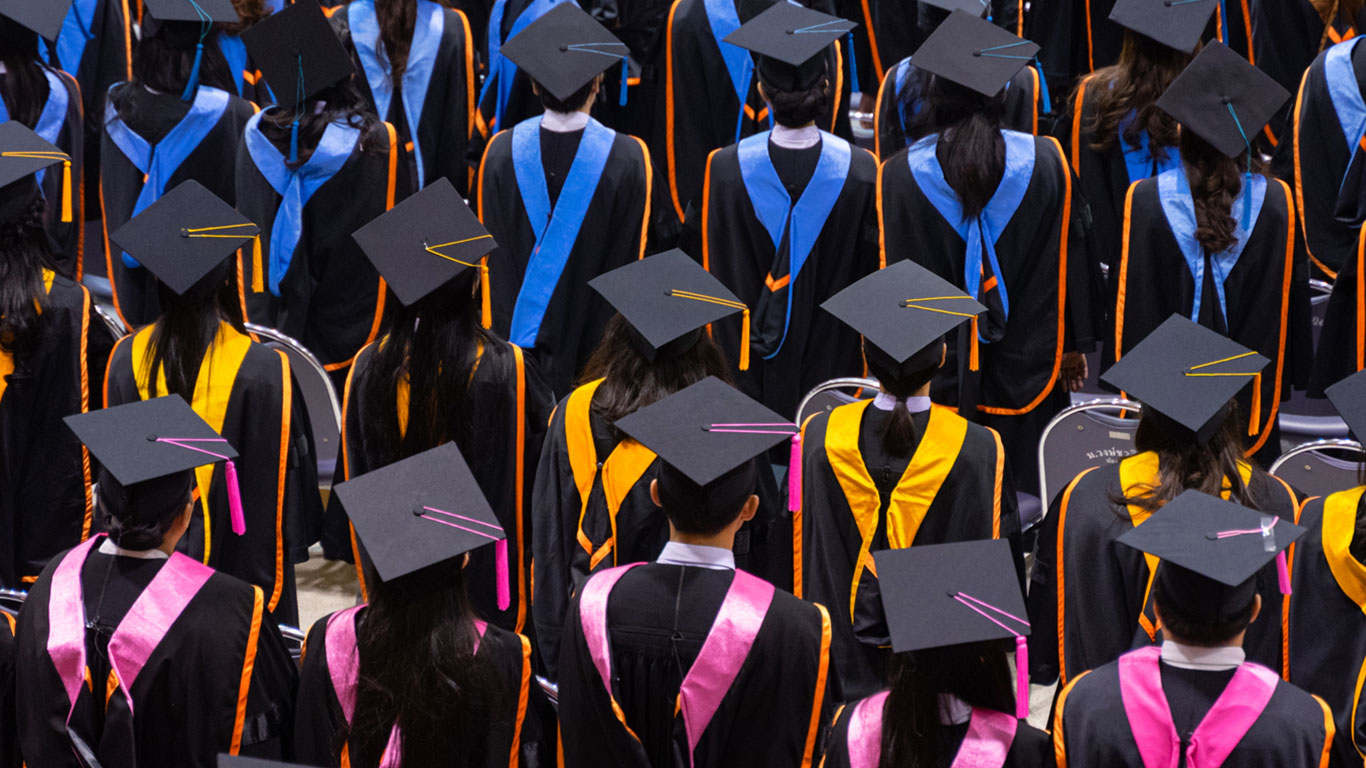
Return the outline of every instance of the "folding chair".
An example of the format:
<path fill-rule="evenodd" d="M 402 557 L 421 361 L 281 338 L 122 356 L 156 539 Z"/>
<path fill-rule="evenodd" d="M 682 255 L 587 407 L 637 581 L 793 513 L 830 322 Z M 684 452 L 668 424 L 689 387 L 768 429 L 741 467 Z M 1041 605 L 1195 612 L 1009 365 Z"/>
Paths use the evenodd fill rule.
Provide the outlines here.
<path fill-rule="evenodd" d="M 1271 465 L 1270 473 L 1290 484 L 1294 488 L 1309 496 L 1325 496 L 1360 485 L 1359 465 L 1366 460 L 1366 451 L 1359 442 L 1343 439 L 1322 439 L 1302 444 L 1286 452 Z"/>
<path fill-rule="evenodd" d="M 7 589 L 0 589 L 0 610 L 13 616 L 17 616 L 27 596 L 27 592 Z"/>
<path fill-rule="evenodd" d="M 558 711 L 558 686 L 542 676 L 536 675 L 536 681 L 554 709 Z"/>
<path fill-rule="evenodd" d="M 830 411 L 837 407 L 875 396 L 879 390 L 877 379 L 853 377 L 831 379 L 818 385 L 806 394 L 800 403 L 797 414 L 797 424 L 804 424 L 808 417 L 822 411 Z"/>
<path fill-rule="evenodd" d="M 1133 441 L 1138 425 L 1138 418 L 1120 418 L 1124 412 L 1141 413 L 1141 404 L 1121 398 L 1104 398 L 1074 405 L 1063 410 L 1048 423 L 1041 437 L 1038 452 L 1040 499 L 1042 506 L 1041 521 L 1054 494 L 1083 471 L 1101 464 L 1113 464 L 1135 452 Z"/>
<path fill-rule="evenodd" d="M 285 645 L 291 657 L 297 665 L 301 662 L 303 648 L 306 638 L 306 633 L 300 629 L 286 625 L 280 624 L 279 629 Z"/>
<path fill-rule="evenodd" d="M 117 315 L 106 306 L 95 302 L 94 307 L 96 313 L 103 322 L 105 326 L 116 341 L 128 333 L 128 329 Z"/>

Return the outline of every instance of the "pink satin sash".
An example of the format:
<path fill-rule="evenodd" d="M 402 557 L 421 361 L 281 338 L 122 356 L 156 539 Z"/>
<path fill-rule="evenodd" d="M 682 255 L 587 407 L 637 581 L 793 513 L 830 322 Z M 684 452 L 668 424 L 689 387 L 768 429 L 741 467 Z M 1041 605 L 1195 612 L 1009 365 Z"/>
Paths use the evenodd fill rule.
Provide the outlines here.
<path fill-rule="evenodd" d="M 583 586 L 580 599 L 580 621 L 590 656 L 608 694 L 612 698 L 610 644 L 607 624 L 607 604 L 610 593 L 622 576 L 631 569 L 642 563 L 635 563 L 602 571 L 592 576 Z"/>
<path fill-rule="evenodd" d="M 92 537 L 65 555 L 54 571 L 49 594 L 49 630 L 47 642 L 47 651 L 66 691 L 69 704 L 73 711 L 85 676 L 85 617 L 80 576 L 83 565 L 90 552 L 103 539 L 102 535 Z"/>
<path fill-rule="evenodd" d="M 1150 647 L 1124 654 L 1119 660 L 1119 678 L 1121 694 L 1127 718 L 1145 768 L 1174 768 L 1179 762 L 1180 742 L 1161 683 L 1160 648 Z M 1186 751 L 1186 768 L 1218 768 L 1232 752 L 1266 708 L 1280 679 L 1270 670 L 1252 663 L 1244 663 L 1236 671 L 1231 681 L 1195 730 Z"/>
<path fill-rule="evenodd" d="M 1000 768 L 1005 764 L 1016 733 L 1019 721 L 1013 715 L 993 710 L 973 707 L 968 730 L 950 768 Z"/>
<path fill-rule="evenodd" d="M 883 710 L 889 691 L 882 691 L 866 698 L 856 704 L 850 715 L 847 736 L 848 752 L 851 768 L 878 768 L 881 757 L 882 725 Z"/>

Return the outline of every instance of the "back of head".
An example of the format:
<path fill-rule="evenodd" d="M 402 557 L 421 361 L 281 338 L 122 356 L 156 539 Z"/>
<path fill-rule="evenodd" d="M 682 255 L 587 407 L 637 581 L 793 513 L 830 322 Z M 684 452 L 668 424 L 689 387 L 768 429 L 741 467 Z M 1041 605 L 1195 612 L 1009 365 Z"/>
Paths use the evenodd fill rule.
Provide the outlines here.
<path fill-rule="evenodd" d="M 704 486 L 700 485 L 666 462 L 660 462 L 657 490 L 661 506 L 675 529 L 680 533 L 698 535 L 712 535 L 720 532 L 739 517 L 748 498 L 753 495 L 756 483 L 756 464 L 750 459 Z"/>
<path fill-rule="evenodd" d="M 27 365 L 40 340 L 43 319 L 41 308 L 47 304 L 42 272 L 43 268 L 51 266 L 52 257 L 44 223 L 45 204 L 32 177 L 0 190 L 4 208 L 15 207 L 16 214 L 0 221 L 0 350 L 12 358 L 14 369 L 8 376 L 11 380 L 29 375 Z"/>
<path fill-rule="evenodd" d="M 1096 107 L 1084 128 L 1093 136 L 1092 148 L 1099 152 L 1108 151 L 1120 138 L 1129 146 L 1139 146 L 1142 133 L 1146 131 L 1151 149 L 1173 147 L 1178 143 L 1178 129 L 1176 120 L 1156 107 L 1157 100 L 1195 56 L 1191 53 L 1177 50 L 1135 32 L 1126 30 L 1119 60 L 1115 65 L 1097 71 L 1087 86 L 1087 94 Z M 1135 117 L 1126 125 L 1121 138 L 1119 126 L 1132 113 Z"/>
<path fill-rule="evenodd" d="M 905 457 L 910 455 L 916 442 L 915 429 L 906 401 L 930 382 L 938 371 L 943 358 L 944 348 L 942 342 L 936 341 L 915 354 L 899 365 L 875 346 L 864 342 L 865 358 L 869 372 L 877 379 L 883 391 L 897 399 L 894 408 L 880 435 L 882 448 L 892 456 Z"/>
<path fill-rule="evenodd" d="M 911 116 L 907 125 L 907 135 L 910 142 L 938 132 L 936 152 L 947 182 L 960 199 L 965 217 L 975 217 L 983 210 L 1003 178 L 1005 167 L 1005 144 L 1001 132 L 1004 122 L 1005 91 L 990 99 L 971 89 L 943 78 L 919 71 L 924 97 L 920 111 Z"/>
<path fill-rule="evenodd" d="M 35 126 L 44 108 L 48 86 L 46 77 L 39 63 L 38 37 L 35 32 L 8 18 L 0 17 L 0 62 L 4 67 L 5 77 L 0 82 L 0 92 L 10 119 L 17 120 L 30 127 Z"/>
<path fill-rule="evenodd" d="M 360 130 L 362 138 L 360 145 L 361 151 L 379 151 L 381 147 L 371 147 L 364 139 L 372 125 L 378 123 L 379 119 L 354 82 L 348 79 L 329 86 L 314 97 L 313 102 L 319 103 L 322 107 L 307 106 L 299 117 L 299 164 L 306 163 L 329 125 L 340 122 Z M 274 143 L 288 147 L 296 114 L 292 105 L 286 105 L 266 108 L 259 123 L 260 131 Z"/>
<path fill-rule="evenodd" d="M 829 78 L 822 78 L 820 82 L 808 89 L 795 91 L 780 90 L 764 82 L 764 93 L 770 106 L 776 123 L 788 128 L 800 128 L 811 123 L 829 110 L 832 88 Z"/>
<path fill-rule="evenodd" d="M 147 373 L 163 368 L 165 372 L 167 391 L 158 394 L 178 394 L 188 402 L 192 402 L 194 387 L 204 357 L 218 333 L 221 323 L 226 321 L 240 332 L 245 331 L 235 286 L 229 279 L 234 274 L 229 260 L 225 261 L 202 278 L 183 294 L 177 295 L 162 283 L 157 283 L 158 296 L 163 312 L 156 321 L 148 349 Z"/>
<path fill-rule="evenodd" d="M 125 486 L 117 481 L 109 471 L 101 469 L 98 481 L 98 504 L 102 513 L 102 522 L 111 540 L 120 547 L 133 550 L 150 550 L 161 546 L 163 538 L 190 502 L 194 478 L 193 471 L 186 471 Z"/>
<path fill-rule="evenodd" d="M 533 81 L 537 96 L 543 108 L 548 111 L 562 113 L 570 113 L 580 111 L 594 96 L 594 89 L 602 83 L 602 75 L 593 78 L 565 99 L 558 99 L 544 86 Z"/>
<path fill-rule="evenodd" d="M 1252 491 L 1252 486 L 1243 482 L 1240 467 L 1247 466 L 1253 479 L 1264 472 L 1254 463 L 1244 461 L 1241 422 L 1238 406 L 1234 402 L 1229 407 L 1219 431 L 1203 446 L 1189 431 L 1151 408 L 1144 409 L 1135 438 L 1135 449 L 1140 452 L 1156 452 L 1159 458 L 1157 479 L 1155 485 L 1138 487 L 1132 495 L 1119 494 L 1111 501 L 1118 505 L 1132 505 L 1154 511 L 1188 490 L 1197 490 L 1210 495 L 1219 496 L 1226 482 L 1231 489 L 1229 498 L 1253 509 L 1261 509 L 1261 500 Z"/>
<path fill-rule="evenodd" d="M 934 648 L 892 656 L 889 665 L 890 690 L 884 705 L 880 767 L 885 768 L 926 768 L 946 764 L 952 760 L 952 753 L 943 754 L 942 740 L 935 737 L 941 728 L 942 696 L 952 696 L 971 706 L 1006 712 L 1013 711 L 1014 703 L 1010 670 L 1006 659 L 1007 641 L 995 641 Z"/>
<path fill-rule="evenodd" d="M 1194 204 L 1196 220 L 1196 238 L 1208 252 L 1217 253 L 1225 250 L 1235 243 L 1238 222 L 1234 215 L 1234 203 L 1244 184 L 1247 161 L 1246 156 L 1230 158 L 1190 130 L 1184 130 L 1179 134 L 1182 161 L 1189 183 Z M 1253 172 L 1260 173 L 1264 169 L 1259 158 L 1253 161 Z"/>
<path fill-rule="evenodd" d="M 134 47 L 132 63 L 133 82 L 159 92 L 180 96 L 191 76 L 202 31 L 202 25 L 197 22 L 170 21 L 158 23 L 154 32 L 144 35 Z M 204 42 L 200 73 L 200 84 L 229 89 L 234 81 L 225 58 L 213 40 L 212 33 Z"/>
<path fill-rule="evenodd" d="M 1236 587 L 1231 587 L 1183 567 L 1165 561 L 1159 566 L 1152 588 L 1152 598 L 1161 619 L 1166 638 L 1201 647 L 1215 647 L 1227 645 L 1244 632 L 1253 620 L 1257 594 L 1255 575 Z"/>

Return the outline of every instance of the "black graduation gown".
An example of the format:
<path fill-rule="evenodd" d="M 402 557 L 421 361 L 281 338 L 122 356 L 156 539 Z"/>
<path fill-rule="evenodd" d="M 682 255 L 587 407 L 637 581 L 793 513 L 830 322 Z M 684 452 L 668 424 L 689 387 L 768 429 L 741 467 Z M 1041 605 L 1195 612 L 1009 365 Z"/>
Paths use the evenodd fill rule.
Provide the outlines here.
<path fill-rule="evenodd" d="M 892 64 L 878 91 L 875 115 L 875 150 L 878 157 L 885 160 L 910 144 L 906 136 L 906 117 L 915 113 L 919 105 L 913 95 L 924 75 L 912 65 L 912 57 L 908 56 Z M 1039 115 L 1047 107 L 1040 94 L 1038 69 L 1031 65 L 1020 70 L 1006 86 L 1004 125 L 1012 130 L 1035 134 L 1039 133 Z"/>
<path fill-rule="evenodd" d="M 474 660 L 486 668 L 501 699 L 498 712 L 489 713 L 490 727 L 485 744 L 469 745 L 467 758 L 476 754 L 484 756 L 481 765 L 491 768 L 498 766 L 546 766 L 553 764 L 553 746 L 542 742 L 542 726 L 548 705 L 540 688 L 532 678 L 531 643 L 526 637 L 489 625 L 482 634 Z M 309 631 L 300 675 L 298 698 L 292 734 L 292 759 L 314 766 L 373 766 L 379 763 L 379 755 L 363 755 L 346 741 L 349 725 L 333 682 L 334 671 L 329 666 L 327 626 L 336 614 L 330 614 L 319 619 Z M 363 606 L 353 619 L 343 614 L 337 620 L 364 620 Z"/>
<path fill-rule="evenodd" d="M 1335 281 L 1327 304 L 1308 385 L 1308 395 L 1321 398 L 1325 389 L 1366 366 L 1366 282 L 1363 261 L 1366 251 L 1359 249 L 1343 266 Z"/>
<path fill-rule="evenodd" d="M 655 453 L 610 429 L 604 418 L 590 410 L 592 397 L 602 380 L 579 386 L 555 408 L 538 463 L 532 501 L 535 536 L 532 543 L 536 587 L 533 606 L 539 655 L 550 679 L 557 679 L 562 630 L 572 598 L 591 574 L 626 563 L 654 561 L 670 538 L 666 514 L 652 501 L 649 488 L 659 469 Z M 778 572 L 777 562 L 790 543 L 782 537 L 785 509 L 765 455 L 758 458 L 759 481 L 754 493 L 760 497 L 760 511 L 738 531 L 733 549 L 738 567 L 781 585 L 791 573 Z"/>
<path fill-rule="evenodd" d="M 469 157 L 471 165 L 477 167 L 487 148 L 487 144 L 495 134 L 543 112 L 544 107 L 532 91 L 531 77 L 517 67 L 500 120 L 497 114 L 497 73 L 490 73 L 487 51 L 489 34 L 481 34 L 480 50 L 483 55 L 484 82 L 483 89 L 476 97 L 478 101 L 474 117 L 475 126 L 472 133 Z M 533 4 L 534 0 L 507 0 L 497 34 L 500 45 L 510 41 L 513 27 L 523 13 Z M 607 69 L 604 76 L 603 91 L 615 101 L 618 97 L 620 64 L 616 63 Z M 584 9 L 593 14 L 592 0 L 578 3 Z M 493 22 L 491 16 L 481 29 L 491 33 L 487 26 Z M 606 24 L 607 20 L 600 15 L 603 9 L 594 17 Z"/>
<path fill-rule="evenodd" d="M 463 196 L 468 194 L 472 172 L 467 160 L 467 147 L 474 124 L 476 89 L 474 62 L 475 46 L 469 22 L 463 13 L 427 0 L 418 0 L 418 16 L 440 13 L 442 35 L 428 44 L 435 48 L 421 114 L 415 120 L 408 118 L 400 88 L 394 88 L 387 110 L 378 110 L 375 93 L 366 74 L 366 59 L 370 58 L 375 76 L 388 81 L 389 60 L 378 62 L 361 53 L 362 46 L 355 41 L 352 20 L 364 5 L 373 19 L 374 0 L 362 0 L 341 7 L 331 17 L 331 22 L 350 50 L 356 67 L 355 83 L 370 103 L 372 109 L 397 129 L 400 142 L 407 151 L 404 159 L 410 170 L 410 177 L 417 180 L 415 188 L 420 189 L 445 176 Z M 383 47 L 377 40 L 369 42 L 368 51 Z M 403 76 L 406 82 L 414 70 L 410 68 Z"/>
<path fill-rule="evenodd" d="M 479 614 L 501 628 L 534 636 L 530 619 L 532 514 L 525 501 L 531 493 L 552 400 L 535 362 L 526 358 L 522 350 L 499 339 L 484 345 L 468 393 L 454 394 L 451 399 L 470 411 L 471 434 L 477 443 L 459 446 L 483 492 L 507 534 L 510 568 L 515 562 L 516 578 L 510 580 L 512 600 L 506 612 L 497 607 L 494 551 L 490 546 L 472 550 L 466 571 L 471 601 Z M 344 402 L 343 448 L 337 475 L 340 482 L 382 467 L 377 430 L 390 421 L 370 412 L 354 385 L 369 371 L 377 345 L 370 345 L 360 351 L 348 379 Z M 347 520 L 329 512 L 327 527 L 328 550 L 338 550 L 356 565 L 363 596 L 367 594 L 364 573 L 353 547 L 359 547 Z"/>
<path fill-rule="evenodd" d="M 116 247 L 111 248 L 109 236 L 130 220 L 146 177 L 115 143 L 106 128 L 101 151 L 100 197 L 103 214 L 107 274 L 114 292 L 114 307 L 127 326 L 134 329 L 152 322 L 161 314 L 153 275 L 143 267 L 128 269 Z M 163 194 L 187 180 L 194 180 L 230 205 L 235 205 L 235 151 L 247 121 L 255 112 L 253 104 L 229 94 L 228 103 L 220 118 L 166 182 Z M 110 91 L 109 105 L 135 134 L 156 147 L 186 115 L 190 107 L 178 94 L 152 93 L 139 84 L 123 83 Z"/>
<path fill-rule="evenodd" d="M 1051 738 L 1048 733 L 1033 727 L 1024 721 L 1020 721 L 1004 761 L 999 766 L 994 764 L 988 768 L 1044 768 L 1053 766 Z M 854 701 L 842 707 L 837 715 L 822 764 L 823 768 L 855 768 L 850 752 L 850 728 L 853 714 L 862 701 Z M 952 768 L 969 729 L 969 723 L 941 726 L 934 734 L 940 745 L 940 757 L 935 768 Z M 969 762 L 970 768 L 978 768 L 979 763 Z M 883 716 L 879 712 L 877 718 L 881 720 Z M 865 768 L 878 768 L 874 765 Z"/>
<path fill-rule="evenodd" d="M 114 691 L 107 651 L 110 631 L 120 623 L 168 561 L 106 555 L 93 550 L 80 572 L 81 593 L 55 593 L 52 581 L 60 559 L 52 563 L 31 591 L 17 623 L 16 693 L 23 703 L 18 718 L 21 750 L 27 765 L 78 768 L 65 725 L 71 705 L 47 648 L 54 607 L 73 611 L 72 603 L 83 603 L 85 615 L 99 628 L 86 630 L 86 664 L 90 685 L 81 685 L 69 726 L 94 750 L 104 768 L 129 768 L 154 765 L 214 768 L 219 752 L 278 759 L 284 757 L 298 674 L 265 602 L 268 595 L 226 574 L 214 572 L 173 622 L 133 682 L 131 707 L 122 689 Z"/>
<path fill-rule="evenodd" d="M 712 324 L 713 336 L 732 362 L 738 362 L 741 342 L 749 345 L 749 370 L 736 374 L 739 388 L 779 414 L 794 417 L 802 397 L 818 384 L 836 377 L 861 375 L 863 368 L 858 334 L 819 307 L 825 300 L 878 268 L 876 205 L 877 162 L 868 151 L 849 145 L 849 168 L 842 181 L 821 181 L 815 192 L 839 191 L 796 279 L 792 280 L 790 228 L 783 232 L 777 249 L 757 211 L 741 168 L 739 144 L 712 153 L 708 162 L 701 220 L 704 240 L 701 263 L 750 309 L 750 338 L 741 340 L 742 320 L 738 314 Z M 797 151 L 780 147 L 767 141 L 768 156 L 794 207 L 806 193 L 823 151 L 821 145 Z M 821 141 L 843 141 L 825 133 Z"/>
<path fill-rule="evenodd" d="M 0 674 L 0 766 L 7 768 L 18 768 L 23 764 L 20 756 L 17 729 L 17 702 L 15 696 L 15 671 L 14 656 L 16 648 L 15 636 L 16 626 L 15 616 L 7 612 L 0 612 Z"/>
<path fill-rule="evenodd" d="M 346 371 L 359 349 L 373 340 L 380 329 L 387 290 L 374 267 L 351 235 L 413 191 L 406 166 L 398 162 L 401 152 L 392 125 L 377 121 L 362 135 L 336 173 L 316 190 L 303 208 L 301 237 L 280 283 L 278 297 L 271 292 L 265 273 L 258 278 L 254 255 L 246 248 L 241 255 L 238 285 L 247 321 L 276 328 L 303 343 L 323 364 L 338 387 L 344 386 Z M 273 230 L 283 198 L 257 164 L 261 160 L 248 148 L 252 137 L 245 137 L 237 152 L 237 194 L 239 212 L 259 225 L 263 265 L 270 263 Z M 281 166 L 272 163 L 288 154 L 288 134 L 281 145 L 270 142 L 280 154 L 261 153 L 271 177 L 280 173 Z M 305 164 L 312 159 L 313 148 L 300 148 L 300 158 Z M 265 135 L 256 130 L 255 139 L 265 139 Z"/>
<path fill-rule="evenodd" d="M 0 587 L 25 590 L 53 556 L 83 541 L 91 533 L 94 505 L 89 490 L 93 469 L 87 450 L 62 422 L 63 417 L 99 408 L 99 388 L 113 340 L 94 312 L 91 296 L 84 287 L 46 271 L 50 281 L 40 318 L 41 336 L 30 358 L 20 370 L 12 371 L 13 359 L 0 350 L 0 457 L 0 524 L 5 532 L 0 541 Z"/>
<path fill-rule="evenodd" d="M 484 226 L 500 246 L 488 256 L 494 330 L 527 348 L 528 355 L 537 362 L 556 396 L 568 394 L 614 312 L 608 303 L 587 285 L 591 279 L 644 256 L 649 219 L 652 173 L 649 154 L 643 142 L 628 135 L 616 134 L 601 174 L 561 273 L 552 285 L 551 294 L 533 344 L 510 335 L 518 298 L 529 275 L 538 280 L 550 280 L 549 272 L 529 270 L 537 243 L 516 176 L 511 131 L 497 133 L 489 144 L 480 168 L 475 205 Z M 556 204 L 585 131 L 557 133 L 540 128 L 542 161 L 551 206 Z"/>
<path fill-rule="evenodd" d="M 811 766 L 821 729 L 829 722 L 831 695 L 828 665 L 829 617 L 825 610 L 777 590 L 750 647 L 725 691 L 710 690 L 718 696 L 715 713 L 694 737 L 697 743 L 689 761 L 689 735 L 675 707 L 683 681 L 698 659 L 735 576 L 733 571 L 650 563 L 629 570 L 610 593 L 606 609 L 612 688 L 610 697 L 589 650 L 581 622 L 581 599 L 574 600 L 566 625 L 560 665 L 559 706 L 564 766 L 694 767 L 749 765 Z"/>
<path fill-rule="evenodd" d="M 1028 600 L 1029 614 L 1033 631 L 1029 639 L 1031 680 L 1042 685 L 1060 677 L 1064 686 L 1084 671 L 1110 663 L 1131 648 L 1150 645 L 1157 640 L 1157 625 L 1149 596 L 1152 576 L 1147 556 L 1115 540 L 1149 517 L 1138 507 L 1120 507 L 1109 501 L 1115 494 L 1134 494 L 1156 482 L 1157 454 L 1146 451 L 1113 464 L 1087 470 L 1072 481 L 1052 503 L 1037 542 Z M 1264 609 L 1259 619 L 1250 626 L 1244 645 L 1250 660 L 1283 672 L 1283 610 L 1275 563 L 1269 563 L 1256 575 Z M 1290 521 L 1298 504 L 1288 484 L 1259 472 L 1250 479 L 1249 498 L 1257 499 L 1260 510 Z"/>
<path fill-rule="evenodd" d="M 892 457 L 883 451 L 877 436 L 890 414 L 864 401 L 813 415 L 803 428 L 802 507 L 793 540 L 795 593 L 832 611 L 834 630 L 832 653 L 842 688 L 841 700 L 849 701 L 874 693 L 885 685 L 890 639 L 871 558 L 874 551 L 916 545 L 998 538 L 1011 539 L 1022 583 L 1023 570 L 1016 499 L 1005 472 L 1006 459 L 998 435 L 943 408 L 913 415 L 918 440 L 911 458 Z M 922 493 L 930 496 L 929 504 L 915 503 Z"/>
<path fill-rule="evenodd" d="M 1361 672 L 1366 664 L 1366 569 L 1351 550 L 1361 546 L 1355 531 L 1362 513 L 1362 487 L 1323 498 L 1309 499 L 1302 507 L 1296 522 L 1309 531 L 1294 544 L 1291 563 L 1294 594 L 1289 598 L 1289 681 L 1325 700 L 1333 711 L 1338 734 L 1333 743 L 1333 765 L 1347 766 L 1366 760 L 1366 709 L 1361 706 L 1365 692 Z"/>
<path fill-rule="evenodd" d="M 202 563 L 264 589 L 268 608 L 282 624 L 298 625 L 294 564 L 307 561 L 309 545 L 318 539 L 321 512 L 311 431 L 301 397 L 284 352 L 255 343 L 224 322 L 217 339 L 202 362 L 192 407 L 241 454 L 235 461 L 246 527 L 244 536 L 232 533 L 224 466 L 220 463 L 197 470 L 198 493 L 189 529 L 177 548 Z M 106 407 L 148 399 L 152 392 L 144 377 L 148 362 L 147 345 L 155 326 L 149 326 L 117 343 L 110 358 L 104 393 Z M 202 502 L 206 487 L 209 501 L 207 510 Z M 154 390 L 165 395 L 164 384 Z"/>
<path fill-rule="evenodd" d="M 877 74 L 880 80 L 890 75 L 896 64 L 914 53 L 934 29 L 930 14 L 942 15 L 943 11 L 927 4 L 923 6 L 916 0 L 901 0 L 894 2 L 887 0 L 852 0 L 853 4 L 862 6 L 868 15 L 841 14 L 846 18 L 856 21 L 871 28 L 875 43 Z M 993 23 L 1020 36 L 1024 36 L 1025 3 L 1020 0 L 990 0 L 990 18 Z"/>
<path fill-rule="evenodd" d="M 1254 38 L 1254 63 L 1288 91 L 1295 93 L 1305 71 L 1324 48 L 1355 36 L 1366 20 L 1366 11 L 1359 12 L 1357 18 L 1351 19 L 1340 13 L 1327 31 L 1322 18 L 1310 0 L 1284 0 L 1269 2 L 1259 0 L 1252 3 Z M 1291 118 L 1292 104 L 1286 104 L 1263 130 L 1264 137 L 1273 145 L 1277 144 Z"/>
<path fill-rule="evenodd" d="M 1137 747 L 1121 692 L 1118 663 L 1110 663 L 1077 678 L 1058 696 L 1052 732 L 1058 766 L 1112 766 L 1116 768 L 1144 768 L 1145 764 Z M 1316 768 L 1327 765 L 1329 742 L 1334 740 L 1332 722 L 1322 701 L 1291 684 L 1279 679 L 1266 707 L 1221 764 L 1241 768 Z M 1235 672 L 1179 669 L 1160 662 L 1161 687 L 1181 741 L 1179 749 L 1184 754 L 1190 738 Z"/>
<path fill-rule="evenodd" d="M 1035 158 L 1032 174 L 1016 211 L 1001 231 L 995 247 L 1012 306 L 1000 341 L 979 345 L 980 372 L 970 371 L 969 325 L 960 328 L 958 344 L 950 336 L 947 363 L 933 386 L 934 401 L 961 408 L 977 404 L 969 419 L 993 428 L 1001 435 L 1011 467 L 1034 466 L 1039 438 L 1048 421 L 1071 401 L 1058 375 L 1064 351 L 1090 352 L 1101 326 L 1094 314 L 1099 311 L 1098 271 L 1088 254 L 1070 169 L 1055 138 L 1034 136 Z M 883 263 L 909 258 L 965 290 L 965 241 L 920 188 L 904 151 L 883 162 L 880 181 Z M 1037 484 L 1032 472 L 1022 472 L 1017 479 L 1020 491 L 1031 492 Z"/>
<path fill-rule="evenodd" d="M 1312 349 L 1306 268 L 1298 250 L 1290 188 L 1283 182 L 1268 179 L 1263 203 L 1236 263 L 1223 279 L 1228 317 L 1223 317 L 1215 289 L 1217 267 L 1206 252 L 1198 322 L 1267 357 L 1272 363 L 1262 372 L 1258 434 L 1246 436 L 1247 453 L 1266 466 L 1280 453 L 1278 416 L 1280 400 L 1289 398 L 1292 385 L 1302 387 L 1307 379 Z M 1142 180 L 1130 188 L 1123 225 L 1123 245 L 1118 266 L 1109 271 L 1109 292 L 1112 308 L 1110 332 L 1106 334 L 1104 361 L 1105 368 L 1133 348 L 1174 313 L 1192 317 L 1197 287 L 1159 195 L 1162 183 L 1172 177 Z M 1252 385 L 1237 397 L 1242 413 L 1251 415 Z M 1241 218 L 1243 203 L 1237 199 L 1230 214 Z M 1167 204 L 1178 196 L 1168 195 Z"/>

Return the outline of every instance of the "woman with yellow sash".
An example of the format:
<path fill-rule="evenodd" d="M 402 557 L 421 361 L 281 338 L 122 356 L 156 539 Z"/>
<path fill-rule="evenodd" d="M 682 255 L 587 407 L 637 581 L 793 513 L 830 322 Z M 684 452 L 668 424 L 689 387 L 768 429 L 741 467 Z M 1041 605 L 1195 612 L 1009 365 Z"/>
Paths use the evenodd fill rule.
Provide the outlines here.
<path fill-rule="evenodd" d="M 986 310 L 983 306 L 930 271 L 910 261 L 901 261 L 860 280 L 822 306 L 862 335 L 867 368 L 880 382 L 878 396 L 810 416 L 802 426 L 801 481 L 789 483 L 802 501 L 793 518 L 794 594 L 829 607 L 834 625 L 832 650 L 845 700 L 852 701 L 884 689 L 891 649 L 872 553 L 917 545 L 1000 538 L 1011 539 L 1020 586 L 1024 585 L 1017 509 L 1000 437 L 993 429 L 970 423 L 950 409 L 930 404 L 929 390 L 947 355 L 943 336 Z"/>
<path fill-rule="evenodd" d="M 1334 765 L 1351 765 L 1366 760 L 1366 707 L 1361 706 L 1366 693 L 1366 502 L 1366 485 L 1325 496 L 1309 498 L 1302 506 L 1295 522 L 1308 530 L 1294 545 L 1291 555 L 1293 593 L 1289 601 L 1289 676 L 1296 685 L 1322 698 L 1334 712 L 1337 734 L 1332 746 Z M 1358 440 L 1366 436 L 1366 372 L 1360 372 L 1328 388 L 1325 392 Z"/>
<path fill-rule="evenodd" d="M 179 550 L 209 566 L 261 588 L 274 621 L 298 624 L 294 564 L 307 560 L 307 547 L 316 540 L 321 514 L 311 433 L 285 353 L 256 342 L 244 330 L 231 258 L 239 248 L 252 248 L 258 228 L 197 183 L 192 181 L 181 184 L 110 236 L 117 246 L 140 261 L 156 278 L 156 296 L 164 310 L 155 322 L 122 339 L 113 349 L 103 387 L 106 407 L 173 394 L 179 395 L 241 455 L 236 460 L 195 469 L 194 511 Z M 206 444 L 198 448 L 210 456 L 221 450 Z"/>
<path fill-rule="evenodd" d="M 1157 621 L 1149 594 L 1158 558 L 1118 544 L 1116 540 L 1187 489 L 1217 495 L 1263 513 L 1266 519 L 1293 520 L 1298 502 L 1290 487 L 1243 458 L 1242 442 L 1247 426 L 1234 399 L 1244 388 L 1257 388 L 1268 359 L 1180 315 L 1171 316 L 1103 375 L 1101 380 L 1143 403 L 1143 411 L 1134 440 L 1137 453 L 1116 463 L 1090 468 L 1071 481 L 1051 505 L 1037 543 L 1029 593 L 1031 678 L 1042 685 L 1060 677 L 1062 686 L 1083 672 L 1111 662 L 1127 651 L 1159 642 Z M 1279 671 L 1284 671 L 1283 616 L 1278 610 L 1269 610 L 1249 628 L 1244 645 L 1248 659 Z M 1273 565 L 1258 573 L 1258 589 L 1265 607 L 1281 607 L 1280 576 Z"/>

